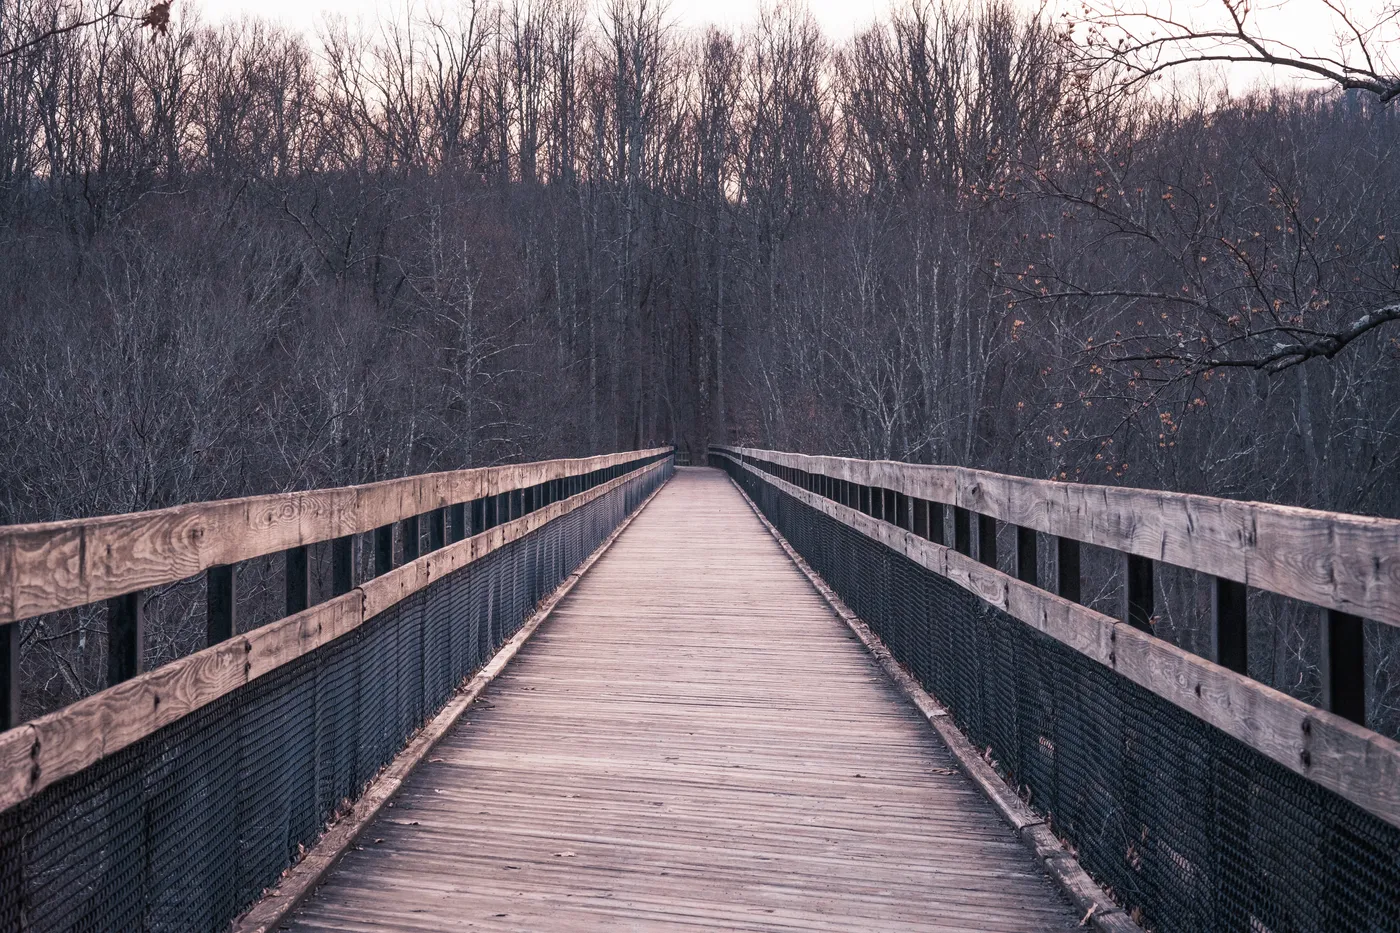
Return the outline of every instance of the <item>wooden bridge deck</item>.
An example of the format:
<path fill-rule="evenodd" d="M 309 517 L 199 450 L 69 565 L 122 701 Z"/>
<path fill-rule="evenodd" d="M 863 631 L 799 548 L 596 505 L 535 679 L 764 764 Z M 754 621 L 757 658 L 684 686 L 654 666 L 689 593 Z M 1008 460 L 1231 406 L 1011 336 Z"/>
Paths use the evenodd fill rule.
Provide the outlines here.
<path fill-rule="evenodd" d="M 946 748 L 794 567 L 722 472 L 681 469 L 564 601 L 500 678 L 447 736 L 286 927 L 295 931 L 630 930 L 697 928 L 736 930 L 1069 931 L 1079 919 L 1030 854 L 955 766 Z"/>

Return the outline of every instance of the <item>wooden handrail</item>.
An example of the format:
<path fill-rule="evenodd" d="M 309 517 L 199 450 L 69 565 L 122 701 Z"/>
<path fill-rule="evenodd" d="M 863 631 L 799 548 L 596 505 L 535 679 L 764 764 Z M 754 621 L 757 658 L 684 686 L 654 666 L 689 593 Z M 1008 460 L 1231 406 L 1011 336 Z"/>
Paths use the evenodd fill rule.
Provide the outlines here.
<path fill-rule="evenodd" d="M 597 456 L 435 473 L 354 486 L 195 503 L 139 513 L 48 523 L 0 527 L 0 625 L 50 612 L 77 607 L 133 591 L 185 579 L 213 567 L 227 565 L 297 547 L 369 531 L 433 510 L 554 480 L 581 475 L 671 450 L 667 447 Z"/>
<path fill-rule="evenodd" d="M 359 585 L 347 593 L 251 631 L 240 634 L 98 692 L 61 709 L 0 732 L 0 812 L 196 710 L 350 632 L 402 600 L 512 542 L 665 465 L 660 460 L 638 468 L 572 496 L 429 553 Z M 631 461 L 663 452 L 667 449 L 617 455 Z"/>
<path fill-rule="evenodd" d="M 719 450 L 860 485 L 889 489 L 908 496 L 960 508 L 1011 524 L 1212 575 L 1330 609 L 1400 626 L 1400 521 L 1207 496 L 1034 479 L 966 468 L 806 455 L 750 448 L 715 446 Z"/>
<path fill-rule="evenodd" d="M 1028 583 L 947 546 L 803 488 L 739 459 L 739 452 L 776 464 L 767 451 L 711 447 L 744 471 L 946 579 L 1079 654 L 1093 660 L 1218 729 L 1289 770 L 1341 796 L 1392 825 L 1400 827 L 1400 743 L 1343 717 L 1317 708 L 1102 613 Z M 889 472 L 852 472 L 840 477 L 856 484 L 863 479 L 893 481 Z M 785 466 L 803 462 L 789 459 Z"/>

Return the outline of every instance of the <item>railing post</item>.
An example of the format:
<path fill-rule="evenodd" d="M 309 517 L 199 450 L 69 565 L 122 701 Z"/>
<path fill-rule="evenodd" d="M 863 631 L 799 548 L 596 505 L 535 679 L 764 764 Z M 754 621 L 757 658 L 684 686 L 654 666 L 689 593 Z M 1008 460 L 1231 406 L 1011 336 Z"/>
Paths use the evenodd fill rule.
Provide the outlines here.
<path fill-rule="evenodd" d="M 971 515 L 966 509 L 954 505 L 953 513 L 954 549 L 959 553 L 971 557 L 972 547 Z"/>
<path fill-rule="evenodd" d="M 143 668 L 144 640 L 144 610 L 142 593 L 138 591 L 107 599 L 108 657 L 108 687 L 115 685 L 140 674 Z"/>
<path fill-rule="evenodd" d="M 913 498 L 911 502 L 912 520 L 912 530 L 915 535 L 925 539 L 929 539 L 929 501 L 919 498 Z"/>
<path fill-rule="evenodd" d="M 0 731 L 7 730 L 19 724 L 19 693 L 20 623 L 14 622 L 0 627 L 0 659 Z"/>
<path fill-rule="evenodd" d="M 1222 666 L 1239 673 L 1247 673 L 1248 661 L 1247 638 L 1247 588 L 1245 584 L 1219 577 L 1214 577 L 1212 592 L 1212 628 L 1214 661 Z"/>
<path fill-rule="evenodd" d="M 1017 579 L 1034 586 L 1038 586 L 1038 540 L 1035 529 L 1017 525 L 1016 530 L 1016 559 L 1015 574 Z"/>
<path fill-rule="evenodd" d="M 446 542 L 446 512 L 445 508 L 440 507 L 431 511 L 428 517 L 429 551 L 435 551 L 445 546 Z"/>
<path fill-rule="evenodd" d="M 421 544 L 420 537 L 420 524 L 418 515 L 411 515 L 401 520 L 401 546 L 403 563 L 408 564 L 419 557 Z"/>
<path fill-rule="evenodd" d="M 1364 637 L 1363 620 L 1358 616 L 1334 610 L 1326 610 L 1322 633 L 1322 672 L 1323 706 L 1331 712 L 1364 726 L 1366 715 Z"/>
<path fill-rule="evenodd" d="M 1056 593 L 1063 598 L 1078 603 L 1082 601 L 1081 582 L 1081 549 L 1079 541 L 1063 537 L 1056 537 Z"/>
<path fill-rule="evenodd" d="M 374 565 L 375 575 L 379 576 L 390 572 L 393 568 L 393 524 L 377 527 L 374 532 Z"/>
<path fill-rule="evenodd" d="M 1153 564 L 1152 559 L 1125 553 L 1125 573 L 1124 602 L 1122 619 L 1134 627 L 1146 632 L 1151 632 L 1154 612 Z"/>
<path fill-rule="evenodd" d="M 232 637 L 236 631 L 236 565 L 223 565 L 210 568 L 206 573 L 206 645 L 214 645 Z"/>
<path fill-rule="evenodd" d="M 946 545 L 945 512 L 945 507 L 943 503 L 930 501 L 928 505 L 929 511 L 929 540 L 940 545 Z"/>
<path fill-rule="evenodd" d="M 988 515 L 978 513 L 977 519 L 978 535 L 978 560 L 985 565 L 995 568 L 998 566 L 997 543 L 997 524 L 996 519 Z"/>
<path fill-rule="evenodd" d="M 356 569 L 355 554 L 356 536 L 352 534 L 336 538 L 331 541 L 332 578 L 331 585 L 332 596 L 339 596 L 350 592 L 356 585 Z"/>
<path fill-rule="evenodd" d="M 307 609 L 310 604 L 309 548 L 305 545 L 284 550 L 285 580 L 285 615 L 291 615 Z"/>

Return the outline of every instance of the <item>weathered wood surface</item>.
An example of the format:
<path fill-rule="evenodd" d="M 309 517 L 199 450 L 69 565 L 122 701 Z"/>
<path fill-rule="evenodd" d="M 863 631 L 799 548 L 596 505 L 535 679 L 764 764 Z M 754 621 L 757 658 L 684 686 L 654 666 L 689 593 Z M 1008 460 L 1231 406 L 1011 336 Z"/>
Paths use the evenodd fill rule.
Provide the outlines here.
<path fill-rule="evenodd" d="M 422 767 L 287 926 L 295 931 L 628 930 L 680 929 L 779 930 L 1070 931 L 1080 920 L 1011 829 L 957 769 L 948 751 L 791 563 L 722 473 L 682 469 L 556 610 L 554 616 Z"/>
<path fill-rule="evenodd" d="M 0 810 L 6 809 L 242 686 L 347 633 L 414 592 L 630 481 L 665 464 L 662 460 L 428 554 L 363 583 L 346 594 L 164 665 L 0 734 Z"/>
<path fill-rule="evenodd" d="M 1019 526 L 1200 571 L 1321 606 L 1400 626 L 1400 521 L 1187 494 L 1034 479 L 963 468 L 804 455 L 747 448 L 716 448 L 855 483 L 892 489 L 912 496 L 967 509 Z"/>
<path fill-rule="evenodd" d="M 809 505 L 941 575 L 1016 618 L 1218 728 L 1271 759 L 1347 799 L 1393 825 L 1400 826 L 1400 743 L 1324 710 L 1313 707 L 1243 675 L 1192 654 L 1125 623 L 1017 579 L 948 548 L 800 488 L 745 463 L 744 468 Z"/>
<path fill-rule="evenodd" d="M 367 531 L 449 505 L 561 478 L 585 473 L 665 452 L 669 447 L 584 458 L 557 460 L 421 475 L 366 485 L 196 503 L 147 512 L 53 523 L 0 527 L 0 624 L 86 604 L 125 593 L 190 577 L 211 567 L 230 564 L 295 547 Z"/>

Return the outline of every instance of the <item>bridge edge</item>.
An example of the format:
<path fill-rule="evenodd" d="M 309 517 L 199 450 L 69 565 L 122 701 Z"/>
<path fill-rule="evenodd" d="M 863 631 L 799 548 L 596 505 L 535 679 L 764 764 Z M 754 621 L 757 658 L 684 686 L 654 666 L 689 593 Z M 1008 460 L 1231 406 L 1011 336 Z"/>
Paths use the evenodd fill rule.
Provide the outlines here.
<path fill-rule="evenodd" d="M 241 916 L 234 920 L 228 933 L 273 933 L 316 889 L 369 824 L 395 796 L 406 779 L 519 652 L 585 574 L 668 484 L 671 476 L 662 481 L 546 599 L 517 632 L 409 742 L 379 774 L 342 819 L 331 825 L 297 863 L 287 869 L 279 882 L 268 890 Z"/>
<path fill-rule="evenodd" d="M 1007 785 L 951 720 L 943 706 L 901 666 L 880 638 L 849 607 L 791 545 L 733 477 L 727 477 L 756 516 L 837 617 L 850 628 L 882 670 L 938 734 L 964 774 L 989 801 L 1074 906 L 1085 913 L 1079 924 L 1103 933 L 1141 933 L 1141 927 L 1099 886 L 1053 833 L 1047 822 L 1017 796 L 1013 788 Z"/>

